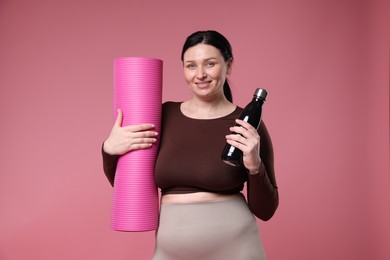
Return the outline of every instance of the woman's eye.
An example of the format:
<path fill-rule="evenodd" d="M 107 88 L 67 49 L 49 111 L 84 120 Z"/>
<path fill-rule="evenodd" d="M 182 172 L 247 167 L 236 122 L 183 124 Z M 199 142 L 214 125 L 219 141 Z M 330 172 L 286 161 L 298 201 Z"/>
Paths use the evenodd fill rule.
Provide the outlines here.
<path fill-rule="evenodd" d="M 209 62 L 207 65 L 207 67 L 212 67 L 216 64 L 213 62 Z"/>
<path fill-rule="evenodd" d="M 188 64 L 187 67 L 189 69 L 194 69 L 196 66 L 193 64 Z"/>

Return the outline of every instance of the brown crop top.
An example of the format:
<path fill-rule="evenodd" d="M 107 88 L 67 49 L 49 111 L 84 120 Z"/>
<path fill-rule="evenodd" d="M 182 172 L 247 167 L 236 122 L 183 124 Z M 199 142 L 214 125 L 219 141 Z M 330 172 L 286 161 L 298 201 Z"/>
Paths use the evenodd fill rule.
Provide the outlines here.
<path fill-rule="evenodd" d="M 162 195 L 169 194 L 190 193 L 204 191 L 227 194 L 237 193 L 243 190 L 244 184 L 247 180 L 247 197 L 249 206 L 253 213 L 261 219 L 266 220 L 272 217 L 278 205 L 278 192 L 274 176 L 272 143 L 263 122 L 258 129 L 261 139 L 261 157 L 266 170 L 262 173 L 255 175 L 249 175 L 244 167 L 235 167 L 225 164 L 220 157 L 226 141 L 225 135 L 230 133 L 229 128 L 235 124 L 234 120 L 241 114 L 242 108 L 238 107 L 229 115 L 214 119 L 195 119 L 187 117 L 180 111 L 181 102 L 167 102 L 163 104 L 162 117 L 162 124 L 160 136 L 160 146 L 155 169 L 155 178 L 157 186 L 161 189 Z M 110 156 L 103 151 L 103 164 L 106 175 L 113 185 L 114 178 L 118 156 Z"/>
<path fill-rule="evenodd" d="M 237 108 L 235 111 L 228 115 L 217 119 L 195 119 L 187 117 L 182 113 L 180 107 L 181 103 L 171 102 L 163 104 L 162 129 L 159 152 L 156 164 L 155 176 L 157 186 L 162 189 L 162 194 L 183 193 L 187 193 L 203 191 L 207 191 L 230 194 L 240 192 L 243 188 L 244 184 L 247 180 L 247 174 L 244 167 L 233 167 L 222 162 L 221 158 L 221 154 L 226 142 L 225 135 L 230 133 L 229 128 L 234 125 L 234 121 L 239 115 L 241 109 Z"/>

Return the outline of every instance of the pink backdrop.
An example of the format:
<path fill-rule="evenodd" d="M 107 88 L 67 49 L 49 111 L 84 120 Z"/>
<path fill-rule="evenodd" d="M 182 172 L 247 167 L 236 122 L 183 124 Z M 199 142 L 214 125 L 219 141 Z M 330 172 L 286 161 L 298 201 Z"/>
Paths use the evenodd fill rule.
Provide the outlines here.
<path fill-rule="evenodd" d="M 126 56 L 146 56 L 164 59 L 164 100 L 183 100 L 191 95 L 183 80 L 180 59 L 180 50 L 185 37 L 198 29 L 217 29 L 226 35 L 232 43 L 236 58 L 231 79 L 236 103 L 244 106 L 255 88 L 264 86 L 270 93 L 263 115 L 272 136 L 275 147 L 277 178 L 280 189 L 280 206 L 272 221 L 259 223 L 269 260 L 300 259 L 321 259 L 390 260 L 389 157 L 389 51 L 388 26 L 389 5 L 384 1 L 290 1 L 200 1 L 192 2 L 178 0 L 164 1 L 137 0 L 131 1 L 57 1 L 1 0 L 0 5 L 0 142 L 2 146 L 0 170 L 0 260 L 34 259 L 39 260 L 98 259 L 150 259 L 154 245 L 154 232 L 128 233 L 112 231 L 110 227 L 112 189 L 103 174 L 100 152 L 101 142 L 108 136 L 112 123 L 112 58 Z"/>

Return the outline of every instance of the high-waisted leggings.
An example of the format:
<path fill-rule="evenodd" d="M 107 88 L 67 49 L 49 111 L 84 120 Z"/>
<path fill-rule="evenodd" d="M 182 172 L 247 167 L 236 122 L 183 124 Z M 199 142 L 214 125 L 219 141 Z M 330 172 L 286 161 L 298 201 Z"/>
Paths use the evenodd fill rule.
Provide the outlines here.
<path fill-rule="evenodd" d="M 220 201 L 183 204 L 166 204 L 161 206 L 159 227 L 156 236 L 156 245 L 153 260 L 231 260 L 261 260 L 266 259 L 257 223 L 246 202 L 245 197 L 241 194 L 235 197 Z"/>

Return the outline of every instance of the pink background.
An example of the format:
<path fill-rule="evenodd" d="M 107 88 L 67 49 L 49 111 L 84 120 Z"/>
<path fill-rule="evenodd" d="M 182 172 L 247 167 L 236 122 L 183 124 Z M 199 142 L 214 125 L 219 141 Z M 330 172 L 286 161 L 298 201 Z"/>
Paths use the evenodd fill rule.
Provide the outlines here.
<path fill-rule="evenodd" d="M 0 184 L 0 260 L 34 259 L 41 260 L 95 259 L 150 259 L 154 245 L 154 232 L 128 233 L 112 231 L 110 227 L 112 190 L 103 173 L 100 152 L 102 141 L 108 136 L 112 123 L 112 61 L 114 57 L 131 56 L 155 57 L 164 60 L 164 100 L 183 100 L 191 95 L 184 82 L 179 54 L 184 40 L 188 34 L 200 29 L 217 29 L 230 38 L 236 59 L 231 79 L 233 94 L 238 105 L 245 105 L 255 88 L 264 87 L 271 93 L 265 107 L 264 117 L 274 142 L 277 176 L 280 192 L 280 206 L 274 218 L 267 222 L 259 222 L 268 256 L 270 260 L 299 259 L 367 259 L 390 260 L 389 157 L 389 74 L 388 1 L 324 1 L 220 1 L 200 0 L 191 2 L 178 0 L 162 1 L 140 0 L 129 1 L 99 0 L 58 1 L 0 0 L 0 106 L 1 116 L 0 141 L 1 145 Z"/>

